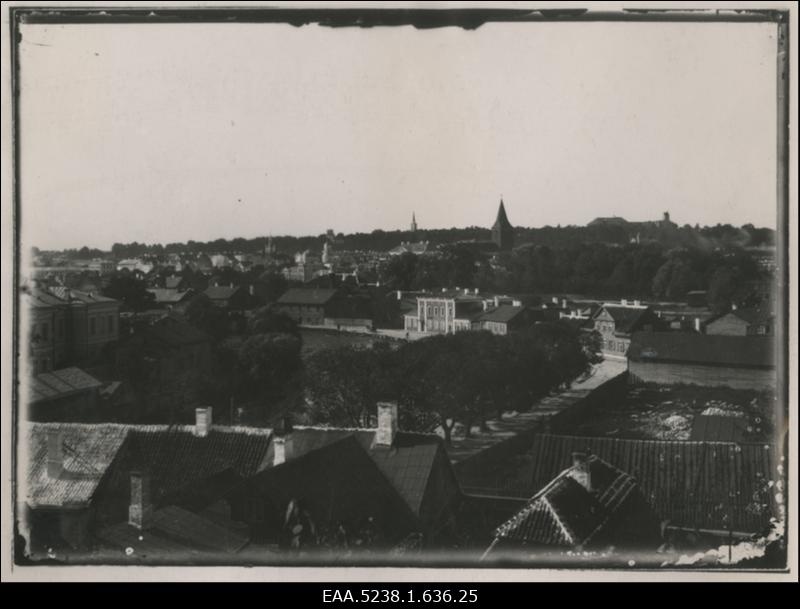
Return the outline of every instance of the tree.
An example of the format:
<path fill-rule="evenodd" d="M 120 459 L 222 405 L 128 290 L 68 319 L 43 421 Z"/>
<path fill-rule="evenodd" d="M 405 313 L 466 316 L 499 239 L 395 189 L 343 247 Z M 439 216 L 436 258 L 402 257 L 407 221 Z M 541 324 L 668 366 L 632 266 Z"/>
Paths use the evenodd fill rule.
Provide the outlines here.
<path fill-rule="evenodd" d="M 241 374 L 240 378 L 243 391 L 261 400 L 267 400 L 282 397 L 287 384 L 301 369 L 300 348 L 300 338 L 284 333 L 263 333 L 249 337 L 242 343 L 238 356 L 238 363 Z"/>
<path fill-rule="evenodd" d="M 131 275 L 121 274 L 115 274 L 110 280 L 109 284 L 102 291 L 103 295 L 109 298 L 113 298 L 122 302 L 125 308 L 132 311 L 142 311 L 152 307 L 155 301 L 154 295 L 147 291 L 146 283 L 142 280 L 138 279 Z"/>
<path fill-rule="evenodd" d="M 216 341 L 223 339 L 228 334 L 228 321 L 225 312 L 215 306 L 205 294 L 198 294 L 189 300 L 184 311 L 184 315 L 190 323 L 210 336 Z"/>
<path fill-rule="evenodd" d="M 248 322 L 248 332 L 251 334 L 276 333 L 286 333 L 300 338 L 300 334 L 296 322 L 287 315 L 281 312 L 276 311 L 268 306 L 264 306 L 254 311 Z"/>

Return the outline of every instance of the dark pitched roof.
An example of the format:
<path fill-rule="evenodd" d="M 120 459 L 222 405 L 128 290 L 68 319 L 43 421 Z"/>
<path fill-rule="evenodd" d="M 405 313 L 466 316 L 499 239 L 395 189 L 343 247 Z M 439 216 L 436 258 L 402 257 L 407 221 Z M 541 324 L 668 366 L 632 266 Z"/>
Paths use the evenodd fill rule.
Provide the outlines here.
<path fill-rule="evenodd" d="M 588 543 L 605 529 L 612 517 L 638 489 L 633 477 L 593 455 L 586 459 L 595 492 L 591 493 L 572 477 L 575 471 L 574 467 L 565 470 L 533 498 L 526 507 L 497 529 L 496 537 L 541 544 L 571 546 L 576 546 Z"/>
<path fill-rule="evenodd" d="M 639 332 L 633 334 L 628 352 L 628 360 L 650 362 L 668 361 L 714 365 L 769 368 L 774 366 L 776 345 L 774 338 L 765 336 L 736 336 L 673 332 Z"/>
<path fill-rule="evenodd" d="M 347 437 L 354 437 L 384 475 L 405 500 L 408 506 L 414 514 L 419 515 L 431 473 L 434 468 L 437 454 L 442 449 L 440 437 L 430 434 L 421 434 L 399 431 L 395 438 L 395 442 L 391 449 L 374 446 L 375 430 L 354 430 L 330 428 L 295 428 L 292 433 L 292 447 L 286 458 L 290 460 Z M 271 445 L 267 454 L 267 461 L 272 462 L 273 450 Z"/>
<path fill-rule="evenodd" d="M 102 382 L 77 367 L 70 367 L 64 369 L 56 370 L 36 375 L 31 382 L 28 396 L 29 402 L 39 402 L 49 400 L 58 399 L 79 393 L 101 388 Z"/>
<path fill-rule="evenodd" d="M 563 470 L 564 463 L 570 463 L 573 451 L 591 453 L 618 467 L 635 478 L 643 495 L 661 519 L 670 519 L 675 525 L 711 529 L 726 529 L 729 522 L 735 531 L 757 532 L 767 524 L 772 513 L 763 507 L 763 502 L 769 503 L 771 494 L 765 488 L 766 482 L 775 476 L 772 460 L 772 447 L 766 444 L 742 444 L 710 442 L 639 440 L 538 434 L 533 437 L 531 448 L 526 455 L 529 465 L 526 474 L 535 492 L 544 487 Z"/>
<path fill-rule="evenodd" d="M 166 289 L 177 289 L 182 283 L 184 278 L 181 276 L 170 276 L 165 279 L 165 285 Z"/>
<path fill-rule="evenodd" d="M 228 553 L 235 553 L 246 545 L 249 541 L 248 537 L 241 532 L 177 506 L 167 506 L 153 512 L 150 526 L 144 532 L 124 522 L 104 528 L 98 534 L 101 540 L 121 549 L 132 548 L 134 557 L 145 558 L 160 554 L 170 555 L 174 558 L 176 554 L 197 553 L 197 549 Z"/>
<path fill-rule="evenodd" d="M 316 289 L 290 288 L 276 301 L 281 304 L 324 305 L 336 295 L 337 290 L 333 289 Z"/>
<path fill-rule="evenodd" d="M 211 300 L 222 300 L 229 299 L 238 292 L 241 288 L 240 286 L 209 286 L 203 293 Z"/>
<path fill-rule="evenodd" d="M 291 458 L 282 464 L 266 469 L 244 483 L 244 487 L 269 498 L 272 526 L 280 526 L 288 504 L 293 499 L 299 501 L 311 514 L 317 526 L 345 521 L 355 526 L 368 517 L 374 517 L 389 538 L 400 538 L 419 528 L 418 521 L 395 486 L 390 482 L 355 435 L 347 435 L 319 448 Z"/>
<path fill-rule="evenodd" d="M 269 429 L 234 427 L 214 427 L 205 438 L 194 437 L 193 426 L 55 423 L 27 423 L 22 436 L 27 439 L 27 475 L 25 497 L 30 506 L 46 506 L 85 505 L 92 501 L 101 479 L 112 493 L 128 489 L 131 469 L 147 469 L 153 480 L 154 497 L 182 492 L 189 483 L 229 470 L 243 476 L 255 473 L 262 465 L 271 433 Z M 57 479 L 49 478 L 47 472 L 47 436 L 49 429 L 62 432 L 65 455 L 64 474 Z"/>
<path fill-rule="evenodd" d="M 595 313 L 595 317 L 601 315 L 603 311 L 607 312 L 612 318 L 615 324 L 615 332 L 627 334 L 637 330 L 640 323 L 651 310 L 647 307 L 640 307 L 619 305 L 605 304 Z"/>
<path fill-rule="evenodd" d="M 775 317 L 769 312 L 753 308 L 739 308 L 715 317 L 707 322 L 707 325 L 729 316 L 735 317 L 743 321 L 749 325 L 766 322 Z"/>
<path fill-rule="evenodd" d="M 478 318 L 481 321 L 488 321 L 506 323 L 511 321 L 526 310 L 525 307 L 509 305 L 499 305 L 501 306 L 485 312 Z"/>

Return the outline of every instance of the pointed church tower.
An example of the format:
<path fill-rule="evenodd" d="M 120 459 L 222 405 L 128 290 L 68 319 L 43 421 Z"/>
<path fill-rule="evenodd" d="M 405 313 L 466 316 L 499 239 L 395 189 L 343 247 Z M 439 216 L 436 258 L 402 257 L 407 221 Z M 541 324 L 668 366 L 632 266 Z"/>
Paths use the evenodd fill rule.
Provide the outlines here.
<path fill-rule="evenodd" d="M 417 224 L 414 211 L 413 213 L 412 211 L 412 221 L 410 227 L 410 232 L 415 233 L 417 232 Z"/>
<path fill-rule="evenodd" d="M 514 236 L 513 227 L 509 221 L 506 213 L 503 200 L 501 199 L 496 220 L 492 228 L 492 241 L 497 244 L 499 250 L 503 251 L 512 250 L 514 243 Z"/>

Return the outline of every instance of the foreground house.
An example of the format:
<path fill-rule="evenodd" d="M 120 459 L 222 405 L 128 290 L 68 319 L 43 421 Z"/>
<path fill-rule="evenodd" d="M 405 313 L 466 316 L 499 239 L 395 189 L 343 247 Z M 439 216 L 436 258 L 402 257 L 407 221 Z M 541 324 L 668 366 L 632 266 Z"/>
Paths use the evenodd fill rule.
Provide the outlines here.
<path fill-rule="evenodd" d="M 34 556 L 51 551 L 63 554 L 78 551 L 106 552 L 113 557 L 132 556 L 134 560 L 172 560 L 208 554 L 232 555 L 247 547 L 257 559 L 281 548 L 355 547 L 390 548 L 405 545 L 408 539 L 424 539 L 426 544 L 449 544 L 457 535 L 455 520 L 462 494 L 439 436 L 398 431 L 396 404 L 380 405 L 377 429 L 295 428 L 286 425 L 276 437 L 270 429 L 213 426 L 211 408 L 197 408 L 195 425 L 150 425 L 26 423 L 21 438 L 30 447 L 20 490 L 21 529 Z"/>
<path fill-rule="evenodd" d="M 628 370 L 631 380 L 636 383 L 689 384 L 711 387 L 725 386 L 738 389 L 775 390 L 777 383 L 775 364 L 776 356 L 776 343 L 773 337 L 751 335 L 745 336 L 709 335 L 686 333 L 641 332 L 634 334 L 628 353 Z"/>
<path fill-rule="evenodd" d="M 280 312 L 284 313 L 300 325 L 324 325 L 326 318 L 331 316 L 334 310 L 334 300 L 338 292 L 334 289 L 315 288 L 311 289 L 299 288 L 290 288 L 278 299 L 276 308 Z"/>
<path fill-rule="evenodd" d="M 509 520 L 496 529 L 494 541 L 484 556 L 511 550 L 547 550 L 553 547 L 580 550 L 614 545 L 629 548 L 655 548 L 659 542 L 659 522 L 643 495 L 636 481 L 632 476 L 594 455 L 574 452 L 572 466 L 560 473 L 530 500 L 527 505 Z"/>
<path fill-rule="evenodd" d="M 25 396 L 29 409 L 26 416 L 27 420 L 48 421 L 75 421 L 91 419 L 98 414 L 97 408 L 103 383 L 86 372 L 75 366 L 34 375 L 30 382 L 23 382 L 21 386 L 27 390 Z"/>

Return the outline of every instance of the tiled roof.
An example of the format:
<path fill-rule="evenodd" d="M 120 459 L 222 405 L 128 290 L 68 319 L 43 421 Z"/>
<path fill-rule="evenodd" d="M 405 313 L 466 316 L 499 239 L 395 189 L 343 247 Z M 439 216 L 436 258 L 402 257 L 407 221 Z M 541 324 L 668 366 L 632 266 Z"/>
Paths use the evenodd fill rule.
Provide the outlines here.
<path fill-rule="evenodd" d="M 117 300 L 103 296 L 95 292 L 84 292 L 76 290 L 69 290 L 73 300 L 76 300 L 86 304 L 101 303 L 120 303 Z"/>
<path fill-rule="evenodd" d="M 66 302 L 54 294 L 46 290 L 38 289 L 33 289 L 28 293 L 26 295 L 30 307 L 45 307 L 62 306 L 67 304 Z"/>
<path fill-rule="evenodd" d="M 290 288 L 276 301 L 280 304 L 286 304 L 321 305 L 325 304 L 333 298 L 338 291 L 334 289 L 316 289 Z"/>
<path fill-rule="evenodd" d="M 774 367 L 776 344 L 774 338 L 765 336 L 744 336 L 708 335 L 693 333 L 667 332 L 639 332 L 633 334 L 628 352 L 628 360 L 647 362 L 665 361 L 749 367 Z"/>
<path fill-rule="evenodd" d="M 165 285 L 166 289 L 177 289 L 181 284 L 184 278 L 180 276 L 170 276 L 165 279 Z"/>
<path fill-rule="evenodd" d="M 214 426 L 205 438 L 194 437 L 192 426 L 55 423 L 27 423 L 22 437 L 27 439 L 28 470 L 26 496 L 31 506 L 56 506 L 88 504 L 92 499 L 102 478 L 112 493 L 128 488 L 131 469 L 145 469 L 151 474 L 154 496 L 167 497 L 169 493 L 180 493 L 190 482 L 229 470 L 243 476 L 251 475 L 261 468 L 271 433 L 270 429 Z M 47 476 L 47 434 L 50 429 L 62 432 L 65 451 L 64 475 L 55 480 Z"/>
<path fill-rule="evenodd" d="M 180 302 L 188 296 L 190 296 L 192 292 L 188 290 L 183 291 L 179 291 L 175 288 L 150 288 L 146 291 L 153 294 L 157 303 L 176 303 Z"/>
<path fill-rule="evenodd" d="M 246 545 L 250 539 L 243 533 L 177 506 L 168 506 L 157 510 L 152 515 L 151 525 L 143 531 L 123 522 L 108 527 L 100 531 L 98 535 L 101 539 L 120 549 L 133 548 L 135 557 L 145 558 L 154 554 L 183 554 L 192 552 L 198 549 L 228 553 L 235 553 Z"/>
<path fill-rule="evenodd" d="M 615 325 L 615 332 L 626 334 L 630 333 L 638 329 L 639 324 L 650 310 L 646 307 L 642 306 L 639 307 L 609 304 L 604 304 L 595 315 L 600 315 L 604 310 L 613 318 Z"/>
<path fill-rule="evenodd" d="M 494 309 L 487 311 L 479 317 L 479 321 L 485 321 L 507 323 L 513 320 L 518 315 L 525 311 L 525 307 L 509 305 L 502 305 Z"/>
<path fill-rule="evenodd" d="M 441 439 L 434 435 L 403 432 L 398 432 L 395 438 L 395 443 L 391 449 L 374 446 L 375 430 L 353 430 L 330 428 L 295 428 L 292 432 L 292 448 L 286 459 L 295 458 L 350 436 L 355 437 L 380 470 L 404 499 L 414 514 L 419 515 L 426 489 L 434 464 L 437 453 L 441 449 Z M 272 462 L 273 450 L 271 445 L 267 454 L 267 462 Z"/>
<path fill-rule="evenodd" d="M 729 522 L 735 531 L 757 531 L 767 524 L 772 513 L 769 507 L 764 508 L 763 501 L 769 502 L 770 493 L 762 494 L 768 481 L 777 475 L 772 464 L 772 448 L 766 444 L 741 444 L 713 442 L 635 440 L 539 434 L 533 437 L 532 445 L 527 453 L 528 469 L 526 473 L 534 492 L 544 487 L 562 471 L 565 463 L 570 463 L 573 451 L 591 453 L 618 467 L 635 478 L 644 497 L 662 519 L 670 519 L 675 525 L 711 529 L 726 529 Z"/>
<path fill-rule="evenodd" d="M 634 478 L 595 456 L 589 456 L 587 462 L 591 476 L 593 492 L 591 493 L 573 478 L 574 467 L 565 470 L 533 498 L 530 503 L 512 518 L 497 529 L 496 536 L 507 539 L 550 545 L 575 546 L 586 544 L 603 531 L 609 520 L 625 503 L 637 489 Z"/>
<path fill-rule="evenodd" d="M 77 367 L 72 367 L 39 374 L 31 379 L 29 398 L 30 403 L 60 398 L 101 387 L 102 383 L 97 379 Z"/>
<path fill-rule="evenodd" d="M 22 425 L 20 446 L 24 447 L 23 456 L 27 466 L 27 477 L 24 482 L 25 490 L 21 493 L 31 507 L 48 506 L 83 505 L 89 503 L 106 470 L 118 452 L 127 434 L 127 427 L 119 425 L 94 425 L 51 423 L 27 423 Z M 47 471 L 47 432 L 52 429 L 62 431 L 65 455 L 64 474 L 57 479 L 49 479 Z"/>

